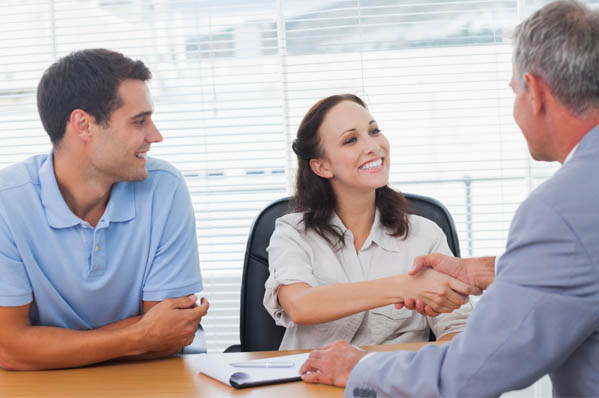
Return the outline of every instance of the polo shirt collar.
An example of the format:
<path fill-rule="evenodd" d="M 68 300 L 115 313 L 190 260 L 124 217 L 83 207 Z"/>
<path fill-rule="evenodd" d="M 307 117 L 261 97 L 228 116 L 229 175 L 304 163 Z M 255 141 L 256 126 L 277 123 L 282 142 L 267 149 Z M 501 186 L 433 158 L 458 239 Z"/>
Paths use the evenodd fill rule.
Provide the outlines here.
<path fill-rule="evenodd" d="M 127 181 L 123 181 L 114 184 L 112 190 L 105 214 L 109 221 L 114 222 L 123 222 L 131 220 L 136 217 L 135 200 L 134 183 Z"/>
<path fill-rule="evenodd" d="M 376 209 L 374 221 L 369 234 L 361 249 L 359 250 L 366 250 L 374 243 L 385 250 L 393 252 L 400 252 L 399 238 L 391 236 L 387 233 L 386 228 L 381 222 L 381 215 L 378 209 Z M 337 214 L 334 211 L 331 220 L 331 224 L 339 228 L 346 238 L 346 245 L 353 243 L 353 235 L 343 223 Z M 351 237 L 348 242 L 347 237 Z"/>
<path fill-rule="evenodd" d="M 71 211 L 63 198 L 56 181 L 53 164 L 53 152 L 52 150 L 40 167 L 39 172 L 39 176 L 41 191 L 41 197 L 45 210 L 48 223 L 51 227 L 58 228 L 66 228 L 81 224 L 83 220 L 78 217 Z M 128 182 L 121 182 L 114 184 L 105 213 L 104 222 L 120 222 L 127 221 L 135 217 L 135 196 L 132 183 Z"/>
<path fill-rule="evenodd" d="M 40 165 L 39 176 L 41 191 L 41 197 L 45 210 L 48 223 L 51 227 L 58 228 L 67 228 L 81 223 L 81 220 L 75 215 L 71 211 L 64 200 L 57 184 L 53 166 L 53 151 L 51 151 L 44 162 Z"/>

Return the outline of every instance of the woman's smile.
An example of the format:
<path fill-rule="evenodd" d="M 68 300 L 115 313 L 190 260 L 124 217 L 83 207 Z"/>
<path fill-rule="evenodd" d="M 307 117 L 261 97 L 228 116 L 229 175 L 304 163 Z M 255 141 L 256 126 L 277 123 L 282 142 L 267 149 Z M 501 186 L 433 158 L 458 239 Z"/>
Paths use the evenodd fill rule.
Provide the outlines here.
<path fill-rule="evenodd" d="M 359 167 L 360 170 L 363 171 L 371 173 L 376 173 L 384 169 L 384 157 L 377 157 L 379 158 L 372 159 L 366 162 Z"/>

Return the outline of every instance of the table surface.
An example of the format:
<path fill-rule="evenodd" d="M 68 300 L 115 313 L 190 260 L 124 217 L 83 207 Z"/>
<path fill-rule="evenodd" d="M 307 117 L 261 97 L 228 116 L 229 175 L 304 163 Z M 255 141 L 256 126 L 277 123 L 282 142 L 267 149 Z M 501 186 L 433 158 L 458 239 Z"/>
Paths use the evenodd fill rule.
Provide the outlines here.
<path fill-rule="evenodd" d="M 300 381 L 296 382 L 237 390 L 200 373 L 198 369 L 198 358 L 205 355 L 223 358 L 225 356 L 233 361 L 239 361 L 293 354 L 306 351 L 272 351 L 268 352 L 196 354 L 156 360 L 133 362 L 111 362 L 75 369 L 16 372 L 0 370 L 0 397 L 97 397 L 101 396 L 142 397 L 264 397 L 280 398 L 286 396 L 297 398 L 306 397 L 343 397 L 343 389 L 330 386 L 308 384 Z M 416 350 L 426 344 L 444 344 L 440 343 L 414 343 L 365 347 L 373 351 Z"/>

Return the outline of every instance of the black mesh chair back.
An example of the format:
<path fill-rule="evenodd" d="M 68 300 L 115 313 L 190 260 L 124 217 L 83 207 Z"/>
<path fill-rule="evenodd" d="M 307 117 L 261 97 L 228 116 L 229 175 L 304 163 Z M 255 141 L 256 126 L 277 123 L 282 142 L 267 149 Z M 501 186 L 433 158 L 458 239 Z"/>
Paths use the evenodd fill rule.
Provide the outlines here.
<path fill-rule="evenodd" d="M 278 350 L 285 331 L 284 327 L 277 326 L 263 306 L 263 300 L 265 289 L 264 285 L 269 275 L 268 258 L 267 248 L 275 226 L 276 219 L 289 212 L 288 197 L 271 203 L 259 214 L 250 230 L 245 256 L 241 292 L 240 325 L 240 337 L 241 345 L 229 347 L 226 351 L 263 351 Z M 433 221 L 439 225 L 447 237 L 449 246 L 455 256 L 460 256 L 459 243 L 455 227 L 452 217 L 444 206 L 436 200 L 428 197 L 409 194 L 404 194 L 415 214 L 420 215 Z"/>

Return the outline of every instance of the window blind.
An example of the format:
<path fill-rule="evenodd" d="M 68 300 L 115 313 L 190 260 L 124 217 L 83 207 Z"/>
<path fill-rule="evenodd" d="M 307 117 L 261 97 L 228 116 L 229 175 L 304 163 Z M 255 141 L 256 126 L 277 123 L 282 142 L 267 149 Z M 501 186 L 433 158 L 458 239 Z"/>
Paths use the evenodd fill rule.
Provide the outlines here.
<path fill-rule="evenodd" d="M 546 1 L 355 0 L 321 1 L 255 0 L 6 0 L 0 6 L 0 168 L 51 148 L 37 115 L 34 92 L 42 73 L 55 59 L 81 48 L 106 47 L 143 60 L 154 73 L 150 86 L 155 104 L 155 120 L 165 139 L 152 147 L 151 155 L 168 160 L 183 172 L 191 193 L 196 216 L 199 252 L 206 295 L 213 305 L 204 321 L 209 351 L 219 351 L 238 342 L 239 292 L 247 233 L 257 213 L 271 201 L 291 194 L 297 159 L 289 149 L 302 116 L 315 101 L 335 93 L 352 92 L 364 98 L 391 143 L 391 186 L 402 191 L 432 196 L 445 203 L 456 221 L 463 256 L 496 255 L 504 249 L 509 223 L 518 204 L 557 167 L 532 161 L 523 138 L 511 115 L 513 96 L 508 86 L 511 70 L 510 30 L 523 18 Z"/>

